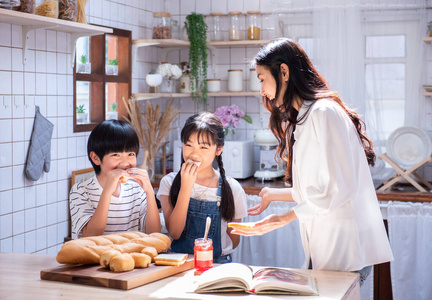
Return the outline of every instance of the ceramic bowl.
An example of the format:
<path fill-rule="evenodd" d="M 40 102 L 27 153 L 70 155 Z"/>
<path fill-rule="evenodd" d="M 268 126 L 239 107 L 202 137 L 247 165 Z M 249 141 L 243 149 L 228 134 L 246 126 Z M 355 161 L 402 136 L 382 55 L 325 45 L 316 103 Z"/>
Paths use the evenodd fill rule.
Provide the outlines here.
<path fill-rule="evenodd" d="M 157 73 L 153 74 L 147 74 L 146 77 L 146 81 L 148 85 L 154 87 L 159 86 L 162 82 L 162 78 L 161 74 Z"/>

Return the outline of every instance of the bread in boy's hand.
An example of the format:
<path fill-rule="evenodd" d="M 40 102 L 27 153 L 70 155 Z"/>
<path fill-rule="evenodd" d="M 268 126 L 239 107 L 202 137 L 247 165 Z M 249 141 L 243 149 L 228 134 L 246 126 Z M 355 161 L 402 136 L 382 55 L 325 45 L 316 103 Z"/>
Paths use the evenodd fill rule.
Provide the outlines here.
<path fill-rule="evenodd" d="M 120 183 L 126 183 L 130 178 L 131 180 L 131 176 L 128 176 L 124 175 L 119 178 Z"/>

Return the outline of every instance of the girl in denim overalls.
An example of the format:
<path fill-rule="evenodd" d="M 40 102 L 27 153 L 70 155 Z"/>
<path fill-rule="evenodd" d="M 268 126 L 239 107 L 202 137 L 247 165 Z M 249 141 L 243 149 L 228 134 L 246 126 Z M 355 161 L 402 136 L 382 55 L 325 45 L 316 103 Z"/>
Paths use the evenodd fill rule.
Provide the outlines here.
<path fill-rule="evenodd" d="M 243 189 L 237 181 L 225 175 L 221 156 L 224 144 L 224 129 L 219 119 L 212 113 L 205 112 L 189 117 L 186 121 L 181 133 L 181 140 L 183 144 L 181 170 L 177 173 L 171 173 L 165 176 L 161 181 L 158 194 L 161 203 L 167 229 L 173 240 L 170 251 L 182 253 L 194 253 L 194 239 L 204 237 L 206 217 L 210 216 L 212 220 L 208 236 L 213 242 L 213 257 L 215 263 L 222 263 L 231 261 L 231 253 L 238 245 L 240 241 L 239 236 L 231 234 L 231 229 L 227 229 L 227 222 L 238 222 L 247 215 L 246 196 Z M 213 169 L 212 164 L 215 158 L 219 168 L 219 172 Z"/>

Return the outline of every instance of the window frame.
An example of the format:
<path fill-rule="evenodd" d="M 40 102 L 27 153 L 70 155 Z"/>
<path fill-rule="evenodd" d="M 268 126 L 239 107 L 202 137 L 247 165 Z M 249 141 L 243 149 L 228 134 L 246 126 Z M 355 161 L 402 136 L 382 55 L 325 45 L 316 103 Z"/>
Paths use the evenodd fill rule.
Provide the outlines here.
<path fill-rule="evenodd" d="M 106 98 L 105 87 L 107 83 L 115 83 L 122 84 L 119 89 L 121 96 L 117 101 L 117 105 L 118 119 L 125 119 L 127 115 L 127 111 L 122 99 L 128 100 L 131 96 L 132 68 L 132 32 L 128 30 L 113 28 L 113 32 L 89 37 L 89 60 L 91 63 L 91 74 L 76 73 L 77 61 L 75 54 L 75 60 L 73 76 L 73 110 L 73 133 L 91 131 L 95 126 L 106 119 Z M 77 118 L 76 110 L 77 102 L 77 82 L 83 81 L 91 83 L 89 87 L 89 123 L 85 124 L 77 124 L 76 118 Z M 118 75 L 106 75 L 106 68 L 105 64 L 106 54 L 106 46 L 107 36 L 118 36 L 117 57 L 119 61 L 118 68 Z"/>

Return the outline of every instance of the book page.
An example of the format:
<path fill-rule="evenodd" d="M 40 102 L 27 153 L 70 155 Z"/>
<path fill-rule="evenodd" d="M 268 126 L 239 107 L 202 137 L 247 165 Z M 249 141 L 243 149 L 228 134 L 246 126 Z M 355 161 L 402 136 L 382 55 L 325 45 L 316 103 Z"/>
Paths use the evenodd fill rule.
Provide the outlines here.
<path fill-rule="evenodd" d="M 252 288 L 255 293 L 266 293 L 278 291 L 280 292 L 304 294 L 317 294 L 315 280 L 306 274 L 282 268 L 273 268 L 263 268 L 255 272 L 252 282 Z"/>
<path fill-rule="evenodd" d="M 245 290 L 249 290 L 250 285 L 252 278 L 252 269 L 248 266 L 243 264 L 237 263 L 226 263 L 208 270 L 201 274 L 198 279 L 198 286 L 195 292 L 220 292 L 224 290 L 224 289 L 229 290 L 238 289 Z"/>

